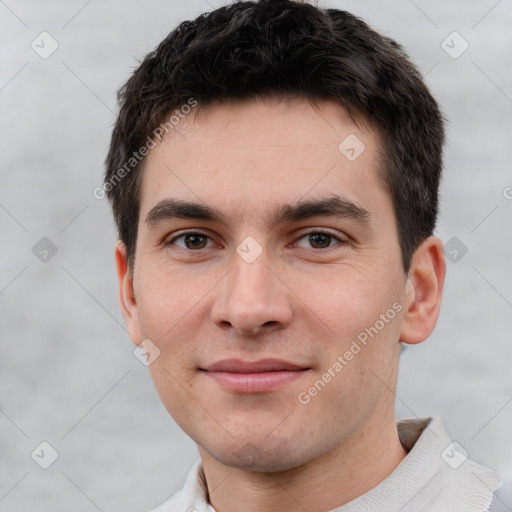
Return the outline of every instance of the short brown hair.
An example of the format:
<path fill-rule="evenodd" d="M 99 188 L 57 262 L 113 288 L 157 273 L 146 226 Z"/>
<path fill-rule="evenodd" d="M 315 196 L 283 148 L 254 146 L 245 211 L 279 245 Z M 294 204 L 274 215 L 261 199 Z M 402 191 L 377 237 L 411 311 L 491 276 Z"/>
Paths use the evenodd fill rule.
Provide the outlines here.
<path fill-rule="evenodd" d="M 384 162 L 380 173 L 393 201 L 404 270 L 408 272 L 414 251 L 425 238 L 433 234 L 438 213 L 438 191 L 442 168 L 442 151 L 445 137 L 443 116 L 417 68 L 411 63 L 400 45 L 372 29 L 361 19 L 345 11 L 319 8 L 307 3 L 291 0 L 260 0 L 240 2 L 203 14 L 193 21 L 184 21 L 161 42 L 155 50 L 148 54 L 118 94 L 120 110 L 113 132 L 107 158 L 104 188 L 112 205 L 120 240 L 126 245 L 129 265 L 133 269 L 140 206 L 139 191 L 144 160 L 138 151 L 154 139 L 155 131 L 175 110 L 195 101 L 199 108 L 217 100 L 244 99 L 268 95 L 296 96 L 308 99 L 334 99 L 351 113 L 362 115 L 380 134 L 384 147 Z"/>

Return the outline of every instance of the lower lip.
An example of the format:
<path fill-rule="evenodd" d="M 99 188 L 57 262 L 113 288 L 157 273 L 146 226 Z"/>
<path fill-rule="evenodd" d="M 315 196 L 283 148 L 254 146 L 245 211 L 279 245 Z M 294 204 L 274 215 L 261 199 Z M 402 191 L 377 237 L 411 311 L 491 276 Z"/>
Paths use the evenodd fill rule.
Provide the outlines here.
<path fill-rule="evenodd" d="M 213 379 L 222 387 L 227 390 L 242 393 L 259 393 L 271 391 L 287 383 L 289 383 L 299 378 L 305 374 L 307 370 L 300 370 L 298 371 L 277 371 L 257 373 L 208 372 L 207 370 L 206 375 Z"/>

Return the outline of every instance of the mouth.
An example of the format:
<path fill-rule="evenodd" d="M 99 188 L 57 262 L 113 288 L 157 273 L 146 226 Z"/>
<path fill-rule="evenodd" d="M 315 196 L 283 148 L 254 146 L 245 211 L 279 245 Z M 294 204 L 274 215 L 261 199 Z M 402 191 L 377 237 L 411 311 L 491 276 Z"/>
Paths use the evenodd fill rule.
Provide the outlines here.
<path fill-rule="evenodd" d="M 312 368 L 302 366 L 286 361 L 278 359 L 267 359 L 251 362 L 235 359 L 227 359 L 215 363 L 199 370 L 204 372 L 207 377 L 212 379 L 225 390 L 240 393 L 260 393 L 272 391 L 305 375 Z"/>

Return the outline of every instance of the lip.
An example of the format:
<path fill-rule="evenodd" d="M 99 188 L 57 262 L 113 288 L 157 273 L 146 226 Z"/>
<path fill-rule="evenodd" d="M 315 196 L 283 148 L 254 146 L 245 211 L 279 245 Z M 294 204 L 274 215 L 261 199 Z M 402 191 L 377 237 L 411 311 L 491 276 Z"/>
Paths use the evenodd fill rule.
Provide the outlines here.
<path fill-rule="evenodd" d="M 206 376 L 213 379 L 223 388 L 230 391 L 241 393 L 260 393 L 272 391 L 303 376 L 311 368 L 298 365 L 284 360 L 276 359 L 265 359 L 253 362 L 244 361 L 239 359 L 225 359 L 217 362 L 202 369 Z"/>

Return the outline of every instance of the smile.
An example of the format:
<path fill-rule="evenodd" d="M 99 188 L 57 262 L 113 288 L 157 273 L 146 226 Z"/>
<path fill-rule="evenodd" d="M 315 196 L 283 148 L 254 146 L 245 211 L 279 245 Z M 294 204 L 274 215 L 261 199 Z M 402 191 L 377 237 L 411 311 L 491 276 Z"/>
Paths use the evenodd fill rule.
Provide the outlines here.
<path fill-rule="evenodd" d="M 254 362 L 247 362 L 239 360 L 230 359 L 217 362 L 203 370 L 206 376 L 212 379 L 223 388 L 229 391 L 241 393 L 259 393 L 272 391 L 303 376 L 310 368 L 300 366 L 286 361 L 275 359 L 267 359 Z"/>

